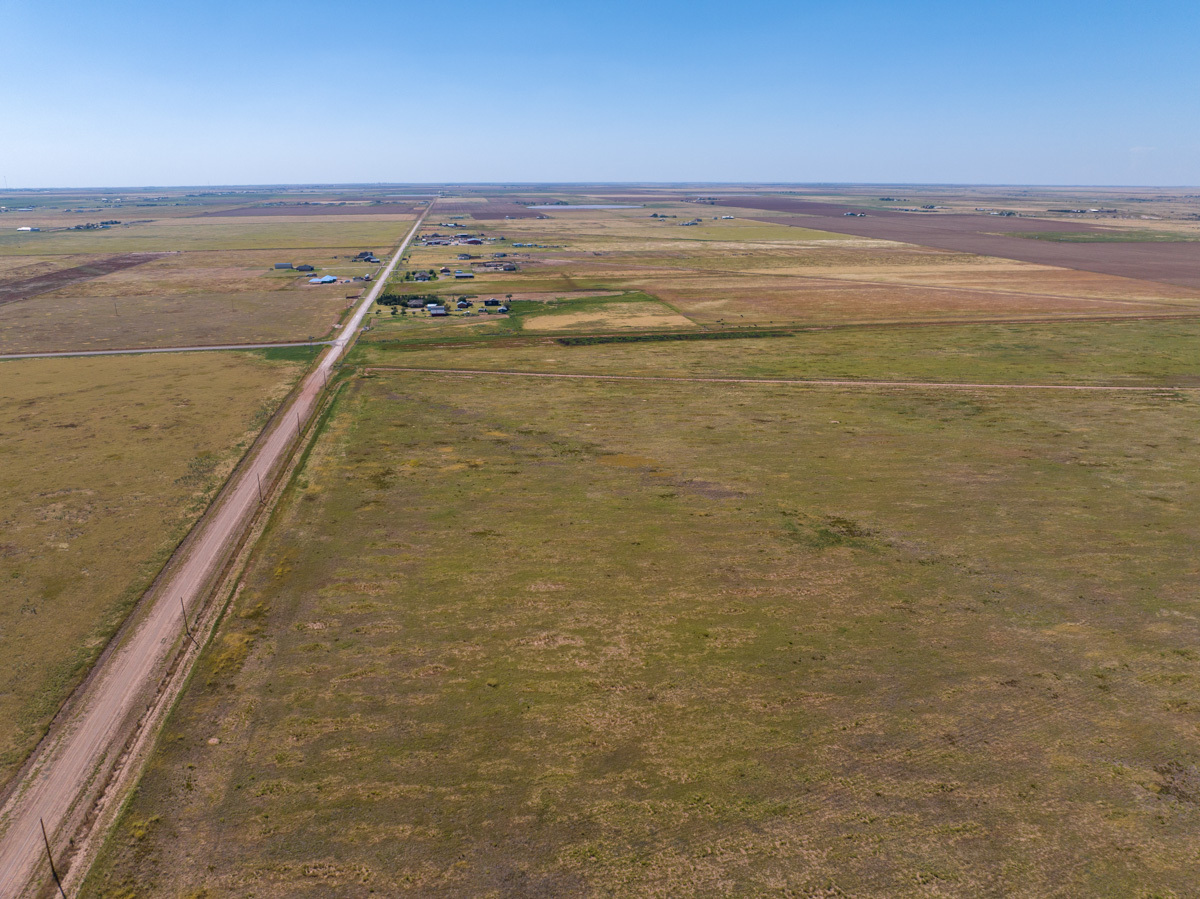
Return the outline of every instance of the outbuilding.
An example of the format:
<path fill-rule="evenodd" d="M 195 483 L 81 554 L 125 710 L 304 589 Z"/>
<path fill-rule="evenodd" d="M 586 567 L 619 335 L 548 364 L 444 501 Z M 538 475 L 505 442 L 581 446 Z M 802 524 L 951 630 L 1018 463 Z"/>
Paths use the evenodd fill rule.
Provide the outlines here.
<path fill-rule="evenodd" d="M 295 266 L 295 270 L 301 272 L 311 272 L 315 270 L 313 266 L 308 264 L 303 264 Z"/>
<path fill-rule="evenodd" d="M 290 270 L 294 268 L 293 263 L 275 263 L 273 267 L 277 270 Z"/>

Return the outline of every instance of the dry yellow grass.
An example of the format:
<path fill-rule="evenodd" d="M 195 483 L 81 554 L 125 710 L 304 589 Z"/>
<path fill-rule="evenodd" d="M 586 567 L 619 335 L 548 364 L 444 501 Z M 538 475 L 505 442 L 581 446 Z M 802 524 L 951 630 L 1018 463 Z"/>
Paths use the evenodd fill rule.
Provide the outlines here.
<path fill-rule="evenodd" d="M 694 322 L 660 304 L 639 302 L 605 304 L 587 311 L 529 316 L 523 324 L 526 331 L 553 331 L 584 328 L 647 329 L 694 327 Z"/>
<path fill-rule="evenodd" d="M 197 516 L 300 370 L 298 362 L 269 362 L 259 354 L 243 352 L 10 361 L 0 363 L 0 716 L 0 785 L 17 769 L 60 704 Z"/>

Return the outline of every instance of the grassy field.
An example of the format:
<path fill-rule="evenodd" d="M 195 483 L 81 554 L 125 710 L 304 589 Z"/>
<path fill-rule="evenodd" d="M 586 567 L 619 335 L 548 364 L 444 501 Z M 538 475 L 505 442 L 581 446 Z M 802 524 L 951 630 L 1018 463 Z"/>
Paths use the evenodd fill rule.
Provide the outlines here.
<path fill-rule="evenodd" d="M 552 341 L 466 342 L 461 329 L 446 334 L 455 338 L 453 346 L 423 346 L 418 340 L 428 332 L 413 333 L 408 344 L 394 332 L 376 331 L 353 349 L 350 360 L 358 365 L 506 370 L 567 373 L 715 377 L 890 379 L 982 383 L 1124 384 L 1133 386 L 1190 385 L 1200 384 L 1200 321 L 1119 321 L 1034 324 L 978 324 L 954 326 L 861 328 L 803 333 L 794 336 L 678 343 L 653 342 L 592 346 L 564 346 Z"/>
<path fill-rule="evenodd" d="M 642 291 L 698 324 L 776 324 L 794 322 L 968 319 L 1040 316 L 1121 315 L 1200 310 L 1200 290 L 1037 265 L 743 219 L 746 210 L 679 203 L 659 207 L 676 219 L 651 219 L 647 209 L 550 211 L 552 218 L 472 223 L 469 227 L 499 241 L 480 247 L 416 247 L 410 253 L 409 269 L 474 267 L 476 279 L 463 283 L 444 278 L 421 288 L 438 296 L 468 292 L 484 296 L 568 296 L 582 292 Z M 486 259 L 493 250 L 519 265 L 519 272 L 486 271 L 476 263 L 456 260 L 464 248 Z M 681 228 L 680 222 L 703 216 L 701 225 Z M 733 220 L 711 219 L 715 213 L 738 214 Z M 446 230 L 432 222 L 424 232 Z"/>
<path fill-rule="evenodd" d="M 0 233 L 0 255 L 52 255 L 179 251 L 277 250 L 314 249 L 331 247 L 363 249 L 394 244 L 405 220 L 411 222 L 411 217 L 380 218 L 361 216 L 348 216 L 332 222 L 328 218 L 292 220 L 264 220 L 229 218 L 169 219 L 119 226 L 103 231 L 44 231 L 40 233 Z"/>
<path fill-rule="evenodd" d="M 1194 834 L 1200 818 L 1196 563 L 1200 406 L 1195 395 L 834 390 L 774 385 L 615 383 L 384 373 L 351 383 L 279 511 L 240 594 L 171 718 L 148 770 L 82 893 L 86 896 L 645 895 L 1188 896 L 1200 889 Z M 633 348 L 661 373 L 743 365 L 730 352 L 778 353 L 771 366 L 786 370 L 792 354 L 769 341 L 581 348 L 593 370 L 630 368 Z M 1072 363 L 1078 381 L 1113 377 L 1107 357 L 1080 340 Z M 1001 379 L 1002 357 L 1039 338 L 993 329 L 990 365 Z M 961 381 L 978 371 L 970 354 L 925 362 Z M 826 362 L 851 353 L 846 341 L 890 335 L 822 335 Z M 1183 336 L 1166 355 L 1190 352 Z"/>
<path fill-rule="evenodd" d="M 1073 232 L 1069 231 L 1015 232 L 1012 236 L 1030 239 L 1058 242 L 1079 242 L 1083 243 L 1102 242 L 1140 242 L 1191 241 L 1200 240 L 1200 234 L 1192 232 L 1185 232 L 1154 230 L 1113 230 L 1104 232 Z"/>
<path fill-rule="evenodd" d="M 0 278 L 13 284 L 123 254 L 142 251 L 164 254 L 147 262 L 87 280 L 60 284 L 0 305 L 0 354 L 155 346 L 296 341 L 331 335 L 349 300 L 366 285 L 349 279 L 379 272 L 381 265 L 353 261 L 359 251 L 370 250 L 386 262 L 392 248 L 411 225 L 412 215 L 280 216 L 261 218 L 195 217 L 204 200 L 179 196 L 171 201 L 200 205 L 101 209 L 80 214 L 53 204 L 27 216 L 45 229 L 39 233 L 0 232 Z M 309 285 L 305 273 L 273 269 L 276 262 L 313 265 L 317 274 L 347 279 L 347 283 L 324 286 Z M 111 220 L 123 221 L 105 230 L 65 230 L 84 221 Z"/>
<path fill-rule="evenodd" d="M 302 341 L 311 338 L 322 338 L 334 333 L 333 327 L 353 303 L 347 295 L 359 293 L 361 285 L 334 285 L 327 287 L 308 285 L 296 289 L 222 294 L 131 295 L 120 297 L 75 296 L 62 298 L 40 297 L 0 306 L 0 353 L 11 353 L 134 348 L 152 346 L 189 346 L 240 343 Z"/>
<path fill-rule="evenodd" d="M 262 353 L 242 352 L 0 362 L 0 659 L 0 779 L 2 785 L 22 763 L 48 721 L 199 514 L 301 370 L 304 359 L 268 359 Z"/>

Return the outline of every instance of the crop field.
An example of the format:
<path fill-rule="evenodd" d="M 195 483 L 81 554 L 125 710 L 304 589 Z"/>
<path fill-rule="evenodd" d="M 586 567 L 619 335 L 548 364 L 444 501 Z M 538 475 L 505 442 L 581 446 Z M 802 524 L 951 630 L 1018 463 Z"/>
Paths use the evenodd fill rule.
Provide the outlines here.
<path fill-rule="evenodd" d="M 124 254 L 106 257 L 69 268 L 63 268 L 21 279 L 10 279 L 0 285 L 0 305 L 65 288 L 73 283 L 95 279 L 161 258 L 158 254 Z"/>
<path fill-rule="evenodd" d="M 275 217 L 262 222 L 237 219 L 230 221 L 202 218 L 174 219 L 117 227 L 107 231 L 62 231 L 0 236 L 0 255 L 61 255 L 85 253 L 109 253 L 234 250 L 285 250 L 326 248 L 361 249 L 392 245 L 403 232 L 403 221 L 412 217 L 391 217 L 369 220 L 357 216 L 333 223 L 326 217 L 313 221 L 281 221 Z"/>
<path fill-rule="evenodd" d="M 302 362 L 271 359 L 261 353 L 243 352 L 8 361 L 0 363 L 0 717 L 6 724 L 0 735 L 0 786 L 19 768 L 52 716 L 197 517 L 300 372 Z"/>
<path fill-rule="evenodd" d="M 86 295 L 51 299 L 41 298 L 29 309 L 24 302 L 0 307 L 0 353 L 121 349 L 142 346 L 192 346 L 240 343 L 298 341 L 329 336 L 338 320 L 351 304 L 345 287 L 306 287 L 299 291 L 242 292 L 231 294 L 181 294 L 162 296 L 131 295 L 119 298 Z"/>
<path fill-rule="evenodd" d="M 311 203 L 306 205 L 302 204 L 282 205 L 256 205 L 230 208 L 201 213 L 206 216 L 227 217 L 295 217 L 364 215 L 393 217 L 400 216 L 411 216 L 417 208 L 413 203 L 373 203 L 369 204 Z"/>
<path fill-rule="evenodd" d="M 1194 554 L 1200 498 L 1197 393 L 1132 394 L 808 388 L 784 385 L 578 381 L 384 372 L 350 383 L 276 518 L 235 604 L 207 652 L 83 895 L 355 896 L 360 895 L 695 895 L 782 892 L 803 895 L 1189 895 L 1197 890 L 1194 833 L 1200 823 Z M 788 352 L 763 340 L 651 347 L 659 371 L 690 370 L 697 352 Z M 592 368 L 622 369 L 633 347 L 588 347 Z M 1080 356 L 1061 360 L 1085 382 L 1107 363 L 1079 340 Z M 827 335 L 826 359 L 847 353 L 847 344 L 860 335 Z M 974 361 L 961 355 L 947 374 L 969 380 Z"/>
<path fill-rule="evenodd" d="M 411 224 L 416 206 L 396 203 L 365 206 L 258 206 L 261 216 L 246 216 L 247 207 L 172 206 L 105 210 L 84 214 L 61 208 L 43 209 L 30 219 L 44 229 L 40 232 L 0 231 L 0 354 L 161 346 L 300 341 L 332 336 L 349 299 L 360 292 L 364 284 L 350 279 L 379 272 L 380 265 L 354 261 L 355 254 L 370 250 L 383 260 Z M 314 275 L 333 275 L 348 282 L 320 287 L 306 283 Z M 314 266 L 312 274 L 273 268 L 279 262 Z M 119 221 L 108 228 L 70 229 L 87 222 Z M 354 210 L 334 216 L 327 209 Z"/>
<path fill-rule="evenodd" d="M 533 295 L 569 296 L 598 291 L 639 291 L 661 300 L 679 314 L 703 325 L 768 325 L 792 322 L 944 320 L 1200 313 L 1200 289 L 1179 284 L 997 258 L 906 243 L 793 226 L 814 218 L 792 217 L 783 225 L 745 219 L 746 210 L 677 203 L 656 203 L 653 209 L 547 211 L 549 219 L 479 224 L 488 242 L 467 265 L 476 275 L 470 282 L 444 277 L 421 286 L 428 294 Z M 460 246 L 429 246 L 412 249 L 407 265 L 412 269 L 461 268 Z M 490 252 L 502 252 L 519 267 L 517 273 L 487 269 Z M 828 215 L 821 224 L 831 229 L 844 226 Z M 684 229 L 680 224 L 699 216 L 701 223 Z M 732 220 L 711 217 L 713 213 L 737 214 Z M 442 232 L 441 226 L 430 224 L 425 233 Z M 1138 247 L 1175 245 L 1142 243 Z"/>

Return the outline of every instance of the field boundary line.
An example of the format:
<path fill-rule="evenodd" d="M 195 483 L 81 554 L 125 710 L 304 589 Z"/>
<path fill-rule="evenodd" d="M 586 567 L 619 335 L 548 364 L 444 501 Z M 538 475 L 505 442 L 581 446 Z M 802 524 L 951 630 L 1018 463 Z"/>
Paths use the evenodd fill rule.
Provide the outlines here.
<path fill-rule="evenodd" d="M 227 351 L 318 346 L 327 346 L 333 344 L 332 340 L 316 341 L 238 344 L 127 348 L 99 350 L 82 350 L 0 354 L 0 361 L 47 358 L 82 357 L 136 354 L 173 353 L 212 351 Z"/>
<path fill-rule="evenodd" d="M 543 372 L 490 369 L 455 369 L 373 365 L 364 367 L 364 373 L 385 372 L 403 372 L 433 374 L 478 375 L 563 379 L 682 383 L 714 383 L 836 387 L 890 387 L 912 389 L 949 389 L 1054 390 L 1117 392 L 1149 392 L 1200 391 L 1200 386 L 1093 385 L 938 382 L 877 379 L 764 378 L 628 375 Z"/>

